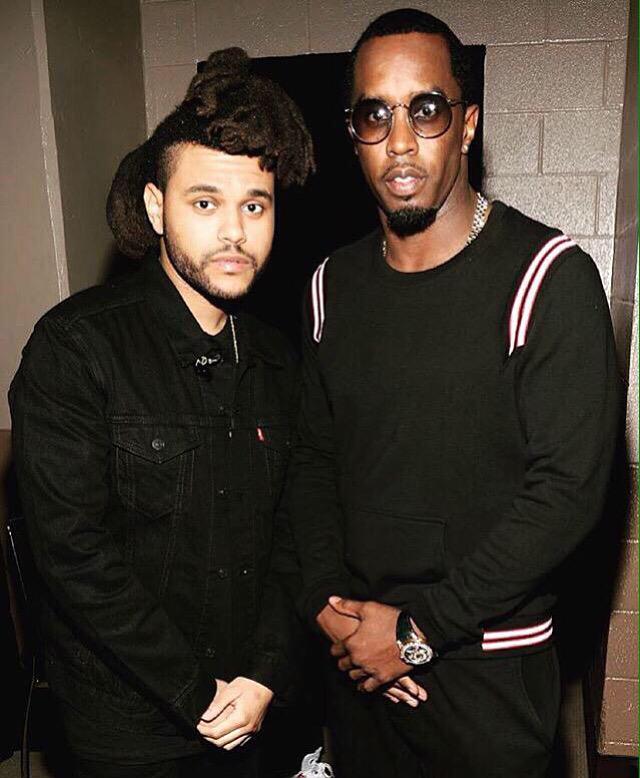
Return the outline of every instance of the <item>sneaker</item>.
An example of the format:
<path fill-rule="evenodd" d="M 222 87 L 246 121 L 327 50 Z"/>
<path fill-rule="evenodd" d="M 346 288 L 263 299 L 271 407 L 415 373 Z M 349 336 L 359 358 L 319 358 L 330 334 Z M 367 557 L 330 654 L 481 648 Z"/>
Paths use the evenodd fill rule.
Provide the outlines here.
<path fill-rule="evenodd" d="M 311 754 L 306 755 L 303 760 L 300 771 L 293 778 L 334 778 L 333 770 L 329 764 L 319 761 L 322 750 L 320 746 L 316 751 Z"/>

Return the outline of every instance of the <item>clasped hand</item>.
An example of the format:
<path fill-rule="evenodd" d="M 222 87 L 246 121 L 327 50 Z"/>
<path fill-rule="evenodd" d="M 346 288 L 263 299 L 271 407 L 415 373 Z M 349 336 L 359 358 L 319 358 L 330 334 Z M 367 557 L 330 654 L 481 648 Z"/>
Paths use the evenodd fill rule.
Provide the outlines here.
<path fill-rule="evenodd" d="M 396 608 L 372 601 L 364 602 L 349 600 L 337 597 L 329 597 L 329 603 L 318 616 L 318 623 L 332 643 L 330 652 L 338 661 L 338 667 L 358 683 L 359 690 L 371 692 L 384 687 L 383 694 L 394 703 L 403 702 L 413 707 L 427 700 L 427 691 L 407 675 L 414 668 L 401 660 L 396 640 L 396 624 L 399 612 Z"/>
<path fill-rule="evenodd" d="M 209 742 L 228 751 L 245 744 L 260 729 L 273 695 L 271 690 L 259 683 L 243 677 L 238 677 L 229 683 L 217 679 L 217 692 L 211 704 L 203 714 L 197 728 L 200 734 Z"/>

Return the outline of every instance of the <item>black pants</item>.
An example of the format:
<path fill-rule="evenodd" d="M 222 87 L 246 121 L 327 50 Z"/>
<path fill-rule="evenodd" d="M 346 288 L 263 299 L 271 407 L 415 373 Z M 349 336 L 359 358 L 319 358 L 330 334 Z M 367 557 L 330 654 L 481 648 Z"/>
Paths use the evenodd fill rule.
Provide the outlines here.
<path fill-rule="evenodd" d="M 413 675 L 428 691 L 429 699 L 416 709 L 390 702 L 380 695 L 357 692 L 353 683 L 332 667 L 328 672 L 328 714 L 336 767 L 336 778 L 495 778 L 543 778 L 549 769 L 559 714 L 560 682 L 555 650 L 547 650 L 537 654 L 473 660 L 441 660 L 427 673 Z"/>
<path fill-rule="evenodd" d="M 259 774 L 255 758 L 247 752 L 241 753 L 247 747 L 245 746 L 232 756 L 225 751 L 218 759 L 216 754 L 206 754 L 159 762 L 136 765 L 126 765 L 109 762 L 100 762 L 80 759 L 76 761 L 75 778 L 258 778 Z"/>

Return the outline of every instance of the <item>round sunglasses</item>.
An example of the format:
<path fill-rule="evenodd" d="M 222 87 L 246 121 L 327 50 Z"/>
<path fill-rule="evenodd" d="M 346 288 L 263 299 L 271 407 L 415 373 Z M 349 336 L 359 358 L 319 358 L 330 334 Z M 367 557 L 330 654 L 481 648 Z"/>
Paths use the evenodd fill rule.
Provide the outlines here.
<path fill-rule="evenodd" d="M 374 98 L 366 98 L 359 101 L 352 107 L 344 110 L 349 131 L 358 142 L 366 144 L 376 144 L 387 138 L 392 129 L 395 110 L 400 107 L 407 109 L 409 125 L 418 136 L 428 139 L 436 138 L 446 133 L 452 122 L 452 107 L 458 105 L 467 106 L 464 100 L 451 100 L 439 92 L 425 92 L 417 95 L 407 104 L 401 102 L 391 105 L 380 99 Z"/>

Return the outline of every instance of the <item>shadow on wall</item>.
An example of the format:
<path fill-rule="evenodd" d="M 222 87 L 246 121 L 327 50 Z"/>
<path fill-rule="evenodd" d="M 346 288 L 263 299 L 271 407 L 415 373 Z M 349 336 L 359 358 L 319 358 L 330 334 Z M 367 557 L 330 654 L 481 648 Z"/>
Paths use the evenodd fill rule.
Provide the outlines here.
<path fill-rule="evenodd" d="M 348 53 L 332 53 L 256 59 L 253 67 L 257 72 L 278 82 L 299 106 L 313 138 L 316 156 L 317 171 L 301 192 L 293 190 L 281 194 L 277 216 L 276 235 L 271 262 L 261 281 L 248 301 L 249 310 L 285 331 L 296 345 L 299 341 L 301 300 L 304 288 L 316 267 L 331 252 L 354 241 L 379 227 L 374 201 L 363 178 L 344 122 L 344 109 L 348 104 L 345 88 L 345 71 L 348 61 Z M 482 176 L 482 124 L 480 124 L 470 156 L 470 173 L 473 184 L 480 189 Z M 474 61 L 473 72 L 478 73 L 478 82 L 474 86 L 474 100 L 482 105 L 485 46 L 469 46 L 469 52 Z"/>
<path fill-rule="evenodd" d="M 596 707 L 601 699 L 604 680 L 604 657 L 613 598 L 619 573 L 624 563 L 623 552 L 627 523 L 630 519 L 630 501 L 632 485 L 629 478 L 628 458 L 623 422 L 621 422 L 611 480 L 604 506 L 602 519 L 595 529 L 557 571 L 554 580 L 560 595 L 554 618 L 556 645 L 559 656 L 563 690 L 578 686 L 576 696 L 584 694 L 584 716 L 579 698 L 573 701 L 572 710 L 565 711 L 565 728 L 561 727 L 556 745 L 554 777 L 574 775 L 576 735 L 582 736 L 586 722 L 598 720 Z M 630 776 L 638 770 L 621 758 L 614 758 L 616 767 L 603 765 L 603 776 Z M 585 730 L 587 755 L 596 754 L 596 745 L 590 741 L 593 734 L 588 725 Z M 582 681 L 595 669 L 599 676 L 596 680 L 596 688 L 582 687 Z M 574 720 L 577 713 L 581 714 L 580 721 Z"/>

